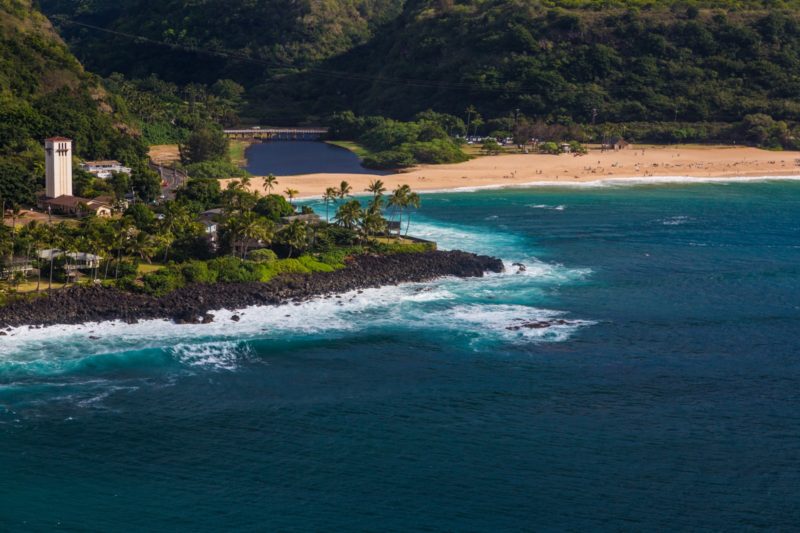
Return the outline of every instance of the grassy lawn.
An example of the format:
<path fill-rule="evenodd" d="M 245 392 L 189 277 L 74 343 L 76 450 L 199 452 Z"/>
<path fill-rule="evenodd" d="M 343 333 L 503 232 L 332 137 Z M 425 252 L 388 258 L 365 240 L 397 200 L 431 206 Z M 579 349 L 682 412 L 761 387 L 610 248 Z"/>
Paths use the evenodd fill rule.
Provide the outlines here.
<path fill-rule="evenodd" d="M 346 149 L 356 154 L 359 158 L 363 159 L 367 156 L 371 155 L 372 152 L 358 143 L 351 141 L 325 141 L 326 143 Z"/>
<path fill-rule="evenodd" d="M 249 147 L 251 143 L 246 141 L 231 140 L 229 144 L 229 155 L 232 162 L 237 165 L 242 166 L 246 164 L 245 150 Z"/>
<path fill-rule="evenodd" d="M 411 240 L 400 237 L 374 237 L 373 240 L 378 243 L 385 244 L 396 244 L 411 245 L 416 243 Z"/>
<path fill-rule="evenodd" d="M 36 291 L 37 285 L 37 280 L 29 280 L 28 281 L 21 283 L 17 286 L 17 292 L 22 293 L 27 293 Z M 48 288 L 48 279 L 42 279 L 40 286 L 40 291 L 46 291 Z M 55 289 L 61 289 L 65 287 L 65 284 L 56 282 L 53 282 L 52 286 L 54 290 Z"/>
<path fill-rule="evenodd" d="M 150 264 L 140 263 L 138 267 L 138 271 L 139 277 L 162 269 L 166 266 L 156 263 Z"/>

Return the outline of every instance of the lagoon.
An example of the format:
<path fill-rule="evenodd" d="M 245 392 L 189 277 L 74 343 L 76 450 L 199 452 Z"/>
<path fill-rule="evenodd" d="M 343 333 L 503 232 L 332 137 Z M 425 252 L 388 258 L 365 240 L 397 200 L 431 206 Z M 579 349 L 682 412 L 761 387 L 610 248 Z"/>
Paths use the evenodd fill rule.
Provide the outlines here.
<path fill-rule="evenodd" d="M 257 176 L 272 174 L 280 176 L 321 173 L 378 174 L 382 173 L 362 167 L 360 158 L 352 152 L 344 148 L 321 142 L 295 141 L 269 141 L 251 145 L 245 152 L 247 160 L 246 170 Z"/>

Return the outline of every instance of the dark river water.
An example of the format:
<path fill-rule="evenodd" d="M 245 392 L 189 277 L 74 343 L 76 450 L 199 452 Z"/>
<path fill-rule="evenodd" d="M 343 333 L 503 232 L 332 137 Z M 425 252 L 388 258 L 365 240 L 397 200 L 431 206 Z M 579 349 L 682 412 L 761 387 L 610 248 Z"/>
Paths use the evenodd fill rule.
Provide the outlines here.
<path fill-rule="evenodd" d="M 350 151 L 336 146 L 321 142 L 293 141 L 271 141 L 252 145 L 245 152 L 248 162 L 246 168 L 250 173 L 259 176 L 270 174 L 281 175 L 292 175 L 322 173 L 381 174 L 379 172 L 362 167 L 359 157 Z"/>

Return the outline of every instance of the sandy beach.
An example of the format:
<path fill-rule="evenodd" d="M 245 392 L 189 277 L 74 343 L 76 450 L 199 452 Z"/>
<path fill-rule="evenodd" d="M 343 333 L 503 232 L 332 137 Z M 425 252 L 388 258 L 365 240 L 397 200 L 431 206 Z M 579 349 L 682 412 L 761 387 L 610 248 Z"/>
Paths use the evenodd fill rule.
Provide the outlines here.
<path fill-rule="evenodd" d="M 674 146 L 666 147 L 641 145 L 618 151 L 590 150 L 588 154 L 580 156 L 565 154 L 557 156 L 537 154 L 507 154 L 479 157 L 464 163 L 448 165 L 428 165 L 416 167 L 401 173 L 383 176 L 366 174 L 337 174 L 327 173 L 278 177 L 280 191 L 290 188 L 298 190 L 300 197 L 316 197 L 321 195 L 327 187 L 336 186 L 344 179 L 352 185 L 354 194 L 363 191 L 372 179 L 381 179 L 390 190 L 398 185 L 407 184 L 417 191 L 449 190 L 467 188 L 518 186 L 542 182 L 561 184 L 599 181 L 611 179 L 639 179 L 673 177 L 702 178 L 762 177 L 767 176 L 800 176 L 800 152 L 777 152 L 744 147 L 720 146 Z M 252 181 L 252 188 L 263 192 L 263 181 L 257 177 Z"/>

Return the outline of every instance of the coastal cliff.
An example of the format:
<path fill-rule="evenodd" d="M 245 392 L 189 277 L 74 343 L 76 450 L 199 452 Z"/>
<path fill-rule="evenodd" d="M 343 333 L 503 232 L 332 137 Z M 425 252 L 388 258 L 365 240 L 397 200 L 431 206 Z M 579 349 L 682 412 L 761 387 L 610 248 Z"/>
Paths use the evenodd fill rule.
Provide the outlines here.
<path fill-rule="evenodd" d="M 503 263 L 499 259 L 457 251 L 433 251 L 424 253 L 387 255 L 361 255 L 351 258 L 344 269 L 305 275 L 285 275 L 266 283 L 225 283 L 189 285 L 160 298 L 103 287 L 76 287 L 56 292 L 49 296 L 29 301 L 16 302 L 0 309 L 0 329 L 24 326 L 45 326 L 116 320 L 132 322 L 147 319 L 170 319 L 180 323 L 200 323 L 214 319 L 208 312 L 220 309 L 239 309 L 256 305 L 277 305 L 305 300 L 310 298 L 408 282 L 422 282 L 446 276 L 467 277 L 481 277 L 487 272 L 503 272 Z"/>

